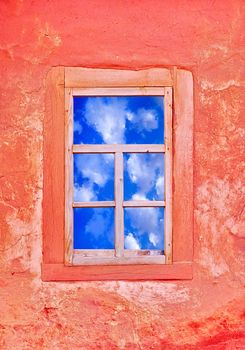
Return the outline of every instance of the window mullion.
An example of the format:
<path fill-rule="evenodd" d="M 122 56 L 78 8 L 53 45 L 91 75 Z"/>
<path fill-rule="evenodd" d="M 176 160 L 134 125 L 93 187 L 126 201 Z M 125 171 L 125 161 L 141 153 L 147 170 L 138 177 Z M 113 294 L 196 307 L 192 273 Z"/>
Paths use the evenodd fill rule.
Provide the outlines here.
<path fill-rule="evenodd" d="M 123 256 L 124 244 L 124 223 L 123 200 L 123 153 L 121 152 L 115 152 L 115 207 L 115 252 L 117 257 L 121 257 Z"/>
<path fill-rule="evenodd" d="M 164 110 L 165 116 L 165 150 L 166 148 L 165 155 L 165 213 L 164 217 L 165 221 L 164 227 L 165 225 L 164 235 L 165 249 L 164 247 L 166 263 L 168 264 L 172 263 L 172 195 L 173 197 L 172 190 L 172 88 L 168 87 L 170 88 L 165 88 Z"/>
<path fill-rule="evenodd" d="M 73 225 L 74 227 L 73 218 L 73 175 L 73 154 L 72 150 L 73 140 L 73 100 L 72 89 L 65 89 L 65 148 L 66 152 L 65 163 L 65 194 L 66 192 L 65 201 L 65 265 L 72 265 L 73 255 Z"/>

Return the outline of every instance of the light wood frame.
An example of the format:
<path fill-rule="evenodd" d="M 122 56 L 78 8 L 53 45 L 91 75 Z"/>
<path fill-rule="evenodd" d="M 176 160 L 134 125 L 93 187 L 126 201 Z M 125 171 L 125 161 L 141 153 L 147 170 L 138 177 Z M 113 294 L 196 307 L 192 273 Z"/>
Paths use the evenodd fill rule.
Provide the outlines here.
<path fill-rule="evenodd" d="M 91 265 L 102 264 L 106 265 L 129 264 L 163 264 L 172 262 L 172 192 L 172 178 L 171 174 L 172 164 L 172 88 L 168 87 L 148 87 L 134 88 L 122 87 L 120 88 L 65 88 L 65 103 L 66 117 L 65 132 L 66 136 L 65 141 L 65 206 L 66 213 L 65 218 L 65 265 L 69 266 L 76 265 Z M 73 145 L 73 96 L 143 96 L 160 96 L 164 97 L 164 129 L 165 133 L 164 144 L 151 144 L 149 145 L 139 144 L 87 145 L 89 144 Z M 114 175 L 114 189 L 115 201 L 79 202 L 73 202 L 73 154 L 88 154 L 93 153 L 104 154 L 109 152 L 114 155 L 114 164 L 115 168 Z M 124 179 L 123 156 L 124 153 L 165 153 L 164 172 L 164 179 L 166 200 L 158 201 L 145 200 L 145 201 L 138 200 L 124 201 L 123 188 Z M 165 250 L 158 254 L 156 254 L 150 250 L 141 255 L 138 251 L 128 251 L 124 249 L 124 208 L 129 207 L 165 207 L 164 224 L 164 240 Z M 98 208 L 101 207 L 110 207 L 114 208 L 114 212 L 115 250 L 91 250 L 88 255 L 88 250 L 77 250 L 73 248 L 73 240 L 74 236 L 73 227 L 74 216 L 72 212 L 72 208 Z"/>
<path fill-rule="evenodd" d="M 192 278 L 193 232 L 193 82 L 191 73 L 177 68 L 167 69 L 162 68 L 137 71 L 54 67 L 50 72 L 47 79 L 46 110 L 44 129 L 44 189 L 43 212 L 43 227 L 44 231 L 42 276 L 43 280 L 70 280 L 171 279 L 187 279 Z M 100 153 L 115 153 L 115 184 L 117 188 L 115 192 L 115 201 L 106 202 L 86 203 L 77 203 L 72 201 L 73 181 L 71 176 L 73 163 L 72 158 L 73 153 L 98 153 L 98 145 L 72 145 L 72 96 L 107 95 L 116 96 L 120 90 L 120 95 L 165 95 L 165 145 L 99 145 Z M 165 231 L 167 235 L 164 256 L 161 251 L 137 251 L 123 251 L 123 242 L 119 235 L 116 241 L 117 253 L 115 257 L 113 250 L 96 252 L 96 258 L 90 250 L 74 251 L 72 239 L 73 235 L 72 221 L 73 213 L 73 207 L 113 207 L 121 213 L 125 206 L 154 206 L 165 206 Z M 120 179 L 123 174 L 122 152 L 165 152 L 165 162 L 169 165 L 165 174 L 165 201 L 153 202 L 124 201 Z M 116 220 L 116 232 L 123 232 L 123 216 L 119 215 L 120 220 Z M 174 108 L 172 106 L 172 90 L 173 92 Z M 174 109 L 173 122 L 171 117 Z M 174 191 L 172 191 L 172 181 L 174 186 Z"/>

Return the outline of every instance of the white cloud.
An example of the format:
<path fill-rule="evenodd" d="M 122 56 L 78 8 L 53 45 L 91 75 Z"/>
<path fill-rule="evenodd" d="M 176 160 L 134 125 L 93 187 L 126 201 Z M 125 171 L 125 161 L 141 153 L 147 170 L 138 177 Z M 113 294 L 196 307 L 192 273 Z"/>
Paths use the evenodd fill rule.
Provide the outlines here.
<path fill-rule="evenodd" d="M 113 231 L 113 222 L 110 209 L 93 209 L 93 214 L 91 218 L 87 224 L 85 228 L 85 233 L 91 235 L 96 239 L 103 236 L 108 238 L 110 242 L 114 242 Z"/>
<path fill-rule="evenodd" d="M 127 115 L 127 103 L 126 99 L 112 98 L 114 99 L 98 98 L 88 98 L 87 102 L 85 106 L 85 111 L 84 115 L 86 120 L 89 125 L 93 126 L 96 130 L 102 137 L 105 143 L 111 144 L 118 143 L 125 143 L 124 134 Z"/>
<path fill-rule="evenodd" d="M 164 224 L 162 216 L 162 210 L 158 208 L 151 207 L 147 208 L 125 208 L 126 214 L 130 220 L 130 224 L 134 231 L 139 243 L 142 248 L 141 237 L 146 234 L 150 243 L 152 243 L 155 248 L 159 249 L 163 249 L 163 238 L 164 228 L 163 224 Z M 143 249 L 147 249 L 144 246 Z"/>
<path fill-rule="evenodd" d="M 126 113 L 126 118 L 130 121 L 132 121 L 133 120 L 135 115 L 133 115 L 135 114 L 129 111 Z"/>
<path fill-rule="evenodd" d="M 74 187 L 74 201 L 93 201 L 98 200 L 99 191 L 96 185 L 103 189 L 107 182 L 113 179 L 114 159 L 114 155 L 110 154 L 83 154 L 74 156 L 75 163 L 74 180 L 75 180 Z M 83 178 L 81 184 L 81 180 L 79 177 L 81 174 Z"/>
<path fill-rule="evenodd" d="M 164 178 L 163 176 L 159 176 L 157 179 L 156 184 L 156 190 L 157 194 L 159 197 L 160 198 L 164 198 Z"/>
<path fill-rule="evenodd" d="M 130 115 L 130 119 L 129 119 L 132 123 L 136 124 L 138 130 L 142 131 L 145 130 L 150 131 L 157 128 L 158 126 L 158 122 L 157 115 L 156 111 L 148 109 L 143 108 L 139 108 L 141 109 L 138 109 L 136 114 L 134 114 Z"/>
<path fill-rule="evenodd" d="M 137 228 L 137 233 L 141 235 L 142 234 L 146 232 L 148 233 L 151 232 L 155 232 L 157 231 L 158 223 L 158 213 L 159 209 L 157 208 L 151 207 L 149 208 L 127 208 L 125 209 L 131 220 L 131 224 L 136 230 Z"/>
<path fill-rule="evenodd" d="M 135 193 L 134 195 L 133 193 L 132 200 L 146 200 L 147 199 L 145 195 L 140 193 Z"/>
<path fill-rule="evenodd" d="M 125 238 L 125 248 L 128 249 L 137 249 L 137 250 L 141 249 L 139 244 L 137 240 L 133 235 L 132 233 L 128 233 Z"/>
<path fill-rule="evenodd" d="M 82 126 L 79 121 L 74 121 L 74 125 L 73 126 L 74 132 L 76 132 L 80 135 L 81 134 L 83 129 Z"/>
<path fill-rule="evenodd" d="M 88 98 L 85 107 L 84 116 L 88 124 L 94 128 L 101 136 L 105 143 L 110 144 L 125 143 L 125 132 L 126 120 L 133 124 L 137 130 L 141 132 L 146 131 L 150 131 L 158 127 L 157 111 L 150 109 L 140 108 L 135 112 L 128 109 L 128 102 L 127 98 L 121 98 L 113 97 L 115 98 L 98 97 L 96 98 Z"/>
<path fill-rule="evenodd" d="M 112 166 L 112 164 L 114 161 L 114 154 L 111 154 L 107 153 L 109 154 L 104 154 L 102 155 L 104 160 L 106 164 L 107 165 Z"/>
<path fill-rule="evenodd" d="M 98 213 L 95 211 L 92 217 L 87 224 L 85 228 L 85 232 L 90 234 L 97 238 L 105 233 L 108 226 L 108 223 L 106 219 L 102 213 Z"/>
<path fill-rule="evenodd" d="M 82 176 L 88 179 L 92 183 L 96 184 L 102 188 L 113 176 L 113 159 L 114 159 L 113 155 L 107 154 L 103 155 L 97 154 L 90 155 L 85 154 L 81 155 L 75 155 L 75 166 L 78 172 L 82 174 Z M 76 176 L 76 171 L 75 174 Z"/>
<path fill-rule="evenodd" d="M 149 234 L 149 240 L 154 246 L 155 248 L 159 242 L 159 236 L 152 232 Z"/>
<path fill-rule="evenodd" d="M 92 184 L 84 184 L 86 185 L 79 186 L 79 184 L 75 183 L 74 186 L 74 200 L 79 202 L 84 201 L 93 201 L 97 200 L 97 197 L 92 187 Z"/>
<path fill-rule="evenodd" d="M 156 199 L 163 199 L 163 190 L 161 193 L 161 181 L 163 181 L 163 156 L 160 154 L 131 154 L 128 159 L 126 165 L 128 174 L 130 179 L 137 187 L 137 192 L 142 198 L 145 197 L 144 200 L 147 196 L 147 194 L 153 190 L 156 190 Z M 148 199 L 153 199 L 152 197 Z"/>

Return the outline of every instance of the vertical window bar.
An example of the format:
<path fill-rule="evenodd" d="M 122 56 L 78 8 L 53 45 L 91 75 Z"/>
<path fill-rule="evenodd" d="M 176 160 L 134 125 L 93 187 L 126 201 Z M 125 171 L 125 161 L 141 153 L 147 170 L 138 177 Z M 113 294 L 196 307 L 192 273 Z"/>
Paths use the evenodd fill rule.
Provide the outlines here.
<path fill-rule="evenodd" d="M 73 253 L 73 153 L 72 149 L 73 143 L 73 102 L 72 89 L 68 88 L 65 91 L 65 141 L 66 139 L 65 148 L 65 194 L 66 192 L 65 201 L 65 265 L 72 265 Z"/>
<path fill-rule="evenodd" d="M 164 139 L 165 145 L 165 150 L 166 148 L 165 155 L 165 202 L 166 202 L 164 219 L 165 223 L 164 228 L 165 226 L 164 233 L 165 231 L 164 244 L 165 258 L 166 264 L 172 264 L 172 88 L 168 87 L 165 88 L 164 105 L 164 113 L 165 121 L 164 119 L 165 141 Z"/>
<path fill-rule="evenodd" d="M 124 244 L 124 219 L 123 214 L 124 216 L 123 207 L 123 153 L 121 152 L 116 152 L 115 155 L 115 251 L 116 257 L 121 257 L 123 256 Z"/>

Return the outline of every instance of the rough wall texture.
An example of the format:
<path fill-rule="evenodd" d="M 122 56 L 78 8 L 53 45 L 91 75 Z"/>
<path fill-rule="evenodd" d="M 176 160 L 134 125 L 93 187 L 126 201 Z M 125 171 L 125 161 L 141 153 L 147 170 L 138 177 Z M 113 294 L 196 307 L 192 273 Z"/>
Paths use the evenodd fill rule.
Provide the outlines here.
<path fill-rule="evenodd" d="M 1 27 L 0 38 L 1 78 L 0 175 L 0 349 L 7 350 L 50 349 L 54 350 L 79 349 L 155 349 L 245 349 L 243 276 L 244 252 L 243 200 L 242 173 L 244 169 L 244 148 L 242 143 L 244 128 L 241 111 L 242 79 L 242 0 L 187 0 L 183 1 L 147 0 L 75 0 L 71 1 L 63 0 L 0 0 Z M 46 283 L 41 281 L 40 272 L 42 241 L 42 163 L 45 78 L 50 68 L 55 65 L 139 69 L 149 67 L 176 65 L 192 71 L 194 76 L 195 110 L 195 172 L 194 176 L 195 196 L 195 259 L 193 280 L 184 282 L 134 282 Z"/>

